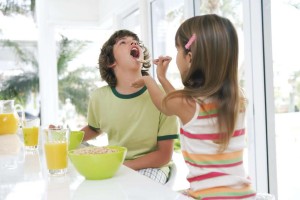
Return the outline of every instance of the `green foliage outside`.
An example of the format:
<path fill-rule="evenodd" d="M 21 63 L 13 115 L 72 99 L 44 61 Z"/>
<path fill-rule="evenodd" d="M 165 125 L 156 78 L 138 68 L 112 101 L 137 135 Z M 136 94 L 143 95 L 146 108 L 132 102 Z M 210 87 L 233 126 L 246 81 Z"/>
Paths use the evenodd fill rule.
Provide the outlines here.
<path fill-rule="evenodd" d="M 0 2 L 0 11 L 6 16 L 10 16 L 16 14 L 27 15 L 31 15 L 33 16 L 35 12 L 35 0 L 3 0 L 1 1 Z"/>
<path fill-rule="evenodd" d="M 69 63 L 82 53 L 87 44 L 87 41 L 71 40 L 64 36 L 61 36 L 61 40 L 58 43 L 57 63 L 59 99 L 62 105 L 68 97 L 75 106 L 77 112 L 85 117 L 87 110 L 87 104 L 89 92 L 95 87 L 94 85 L 98 69 L 84 66 L 79 66 L 76 70 L 70 71 L 69 68 Z M 32 93 L 34 97 L 34 104 L 38 103 L 36 98 L 39 93 L 39 74 L 38 70 L 39 68 L 36 54 L 37 50 L 28 50 L 17 42 L 8 40 L 0 40 L 0 48 L 9 48 L 14 51 L 16 61 L 21 65 L 21 70 L 26 65 L 30 65 L 33 70 L 31 71 L 22 70 L 22 73 L 6 78 L 7 79 L 2 78 L 0 88 L 0 99 L 13 99 L 17 102 L 25 106 L 28 101 Z M 5 16 L 24 15 L 32 18 L 35 14 L 35 0 L 5 0 L 0 2 L 0 12 Z"/>
<path fill-rule="evenodd" d="M 89 93 L 95 86 L 96 77 L 87 75 L 99 71 L 95 68 L 81 66 L 73 71 L 69 71 L 69 62 L 76 58 L 84 49 L 87 43 L 86 41 L 70 40 L 62 35 L 58 45 L 58 58 L 57 63 L 58 79 L 59 101 L 63 104 L 68 97 L 75 106 L 77 112 L 85 117 L 87 110 L 87 105 Z M 24 71 L 18 75 L 12 76 L 2 81 L 0 88 L 0 99 L 14 99 L 19 104 L 26 105 L 31 94 L 36 97 L 39 92 L 39 84 L 38 63 L 36 57 L 33 52 L 25 48 L 23 48 L 16 42 L 6 40 L 1 42 L 3 48 L 3 46 L 11 48 L 14 52 L 17 60 L 24 65 L 31 65 L 34 70 L 32 71 Z M 84 77 L 90 77 L 87 79 Z"/>

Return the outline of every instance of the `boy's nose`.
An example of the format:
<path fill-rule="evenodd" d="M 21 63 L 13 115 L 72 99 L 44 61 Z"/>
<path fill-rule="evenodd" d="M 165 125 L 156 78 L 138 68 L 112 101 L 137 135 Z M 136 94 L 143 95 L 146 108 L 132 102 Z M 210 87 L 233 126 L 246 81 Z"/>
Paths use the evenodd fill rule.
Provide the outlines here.
<path fill-rule="evenodd" d="M 131 42 L 131 45 L 137 45 L 139 43 L 135 42 Z"/>

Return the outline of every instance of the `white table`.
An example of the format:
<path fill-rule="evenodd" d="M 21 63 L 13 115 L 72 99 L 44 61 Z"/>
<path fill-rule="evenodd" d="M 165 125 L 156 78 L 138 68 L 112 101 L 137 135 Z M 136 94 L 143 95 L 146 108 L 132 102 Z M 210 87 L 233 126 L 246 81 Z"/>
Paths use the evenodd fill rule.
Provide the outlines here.
<path fill-rule="evenodd" d="M 79 175 L 73 165 L 69 161 L 68 171 L 67 175 L 59 177 L 52 177 L 47 174 L 45 161 L 43 157 L 43 152 L 40 147 L 36 152 L 27 152 L 20 148 L 19 152 L 12 154 L 0 154 L 0 199 L 3 200 L 26 199 L 34 200 L 36 199 L 41 200 L 67 200 L 71 199 L 80 200 L 84 199 L 91 200 L 95 199 L 108 200 L 163 200 L 181 200 L 186 199 L 184 196 L 177 192 L 171 190 L 170 188 L 155 182 L 148 178 L 125 166 L 122 166 L 114 177 L 109 179 L 93 181 L 85 180 L 83 176 Z"/>

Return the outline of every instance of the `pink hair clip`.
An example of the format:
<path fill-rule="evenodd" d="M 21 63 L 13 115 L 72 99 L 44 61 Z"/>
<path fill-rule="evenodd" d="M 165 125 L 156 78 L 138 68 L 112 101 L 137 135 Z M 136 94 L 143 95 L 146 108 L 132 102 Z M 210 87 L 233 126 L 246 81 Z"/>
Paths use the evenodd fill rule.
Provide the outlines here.
<path fill-rule="evenodd" d="M 196 40 L 196 34 L 194 33 L 186 44 L 185 47 L 186 49 L 190 49 L 191 44 Z"/>

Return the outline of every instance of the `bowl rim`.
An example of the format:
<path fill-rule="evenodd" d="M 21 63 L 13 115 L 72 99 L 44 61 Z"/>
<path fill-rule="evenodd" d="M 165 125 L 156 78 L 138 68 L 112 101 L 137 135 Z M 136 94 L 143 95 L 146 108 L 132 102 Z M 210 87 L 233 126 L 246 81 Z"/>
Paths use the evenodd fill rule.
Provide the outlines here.
<path fill-rule="evenodd" d="M 81 156 L 95 156 L 104 155 L 117 154 L 121 152 L 122 153 L 126 152 L 127 150 L 127 148 L 123 146 L 109 145 L 105 146 L 90 146 L 76 149 L 68 150 L 68 155 Z M 105 153 L 91 154 L 78 154 L 74 153 L 74 151 L 85 148 L 90 148 L 93 147 L 105 147 L 111 149 L 117 149 L 120 151 L 114 152 Z"/>

